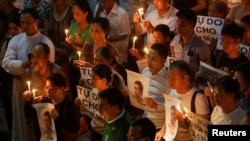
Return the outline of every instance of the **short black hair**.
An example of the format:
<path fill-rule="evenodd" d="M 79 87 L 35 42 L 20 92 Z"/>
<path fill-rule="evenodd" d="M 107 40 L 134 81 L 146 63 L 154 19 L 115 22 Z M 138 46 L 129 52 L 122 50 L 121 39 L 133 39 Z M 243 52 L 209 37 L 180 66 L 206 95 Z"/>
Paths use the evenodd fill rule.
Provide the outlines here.
<path fill-rule="evenodd" d="M 65 78 L 62 74 L 58 73 L 53 73 L 49 75 L 46 80 L 47 80 L 51 81 L 53 85 L 60 87 L 66 87 L 67 85 L 66 79 Z"/>
<path fill-rule="evenodd" d="M 195 12 L 193 10 L 189 9 L 183 9 L 179 11 L 176 13 L 177 18 L 178 17 L 184 19 L 187 21 L 191 22 L 195 25 L 197 21 L 197 16 Z"/>
<path fill-rule="evenodd" d="M 250 15 L 246 15 L 241 19 L 241 23 L 246 24 L 244 25 L 250 26 Z"/>
<path fill-rule="evenodd" d="M 170 36 L 170 30 L 168 26 L 164 24 L 158 24 L 154 29 L 154 31 L 158 31 L 163 34 L 163 35 L 165 38 Z"/>
<path fill-rule="evenodd" d="M 224 76 L 223 76 L 216 80 L 215 86 L 216 86 L 223 89 L 223 91 L 224 89 L 226 93 L 233 93 L 234 95 L 235 100 L 239 94 L 239 88 L 240 90 L 239 82 L 231 76 L 227 75 L 226 75 Z"/>
<path fill-rule="evenodd" d="M 31 8 L 25 8 L 25 9 L 21 11 L 21 15 L 24 14 L 29 14 L 36 20 L 40 19 L 39 18 L 39 13 L 35 10 L 37 9 Z"/>
<path fill-rule="evenodd" d="M 10 15 L 8 19 L 8 22 L 11 23 L 13 23 L 18 26 L 21 27 L 20 23 L 21 25 L 20 20 L 20 15 L 22 14 L 18 13 L 15 12 L 11 14 Z"/>
<path fill-rule="evenodd" d="M 236 41 L 236 39 L 240 39 L 242 40 L 244 33 L 244 28 L 238 24 L 237 24 L 233 22 L 234 23 L 231 23 L 227 25 L 224 26 L 221 32 L 221 35 L 227 35 L 233 37 Z"/>
<path fill-rule="evenodd" d="M 167 55 L 169 51 L 167 47 L 163 44 L 159 43 L 155 43 L 151 46 L 150 50 L 151 49 L 158 52 L 159 56 L 160 56 L 165 59 L 167 58 Z"/>
<path fill-rule="evenodd" d="M 121 111 L 123 109 L 125 102 L 125 98 L 122 92 L 116 87 L 110 87 L 104 90 L 99 93 L 99 97 L 102 99 L 106 99 L 109 105 L 110 104 L 112 106 L 113 106 L 117 105 Z"/>
<path fill-rule="evenodd" d="M 181 73 L 183 75 L 191 75 L 191 71 L 189 66 L 185 61 L 181 60 L 178 60 L 174 61 L 174 62 L 170 64 L 169 69 L 170 70 L 174 69 L 178 69 Z"/>
<path fill-rule="evenodd" d="M 101 78 L 105 78 L 108 82 L 111 82 L 112 78 L 111 76 L 112 74 L 111 70 L 107 65 L 103 64 L 97 64 L 99 65 L 95 65 L 92 69 L 92 72 L 97 75 Z"/>
<path fill-rule="evenodd" d="M 146 118 L 140 118 L 135 120 L 134 120 L 131 125 L 133 127 L 137 126 L 141 128 L 141 137 L 149 137 L 150 139 L 150 141 L 154 141 L 155 136 L 156 132 L 156 127 L 152 121 L 150 119 Z"/>

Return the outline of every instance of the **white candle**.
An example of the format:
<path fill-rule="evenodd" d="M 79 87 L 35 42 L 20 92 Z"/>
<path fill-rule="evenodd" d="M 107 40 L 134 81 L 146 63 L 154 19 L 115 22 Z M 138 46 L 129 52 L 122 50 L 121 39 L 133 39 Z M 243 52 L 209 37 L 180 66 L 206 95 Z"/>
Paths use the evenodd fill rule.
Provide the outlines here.
<path fill-rule="evenodd" d="M 37 89 L 34 89 L 32 90 L 33 96 L 34 100 L 36 96 L 35 94 L 36 90 Z"/>
<path fill-rule="evenodd" d="M 68 29 L 65 29 L 65 32 L 67 38 L 68 36 Z"/>
<path fill-rule="evenodd" d="M 144 51 L 146 54 L 146 58 L 147 60 L 148 52 L 148 48 L 146 47 L 145 46 Z"/>
<path fill-rule="evenodd" d="M 77 51 L 79 57 L 79 61 L 81 56 L 81 51 Z"/>
<path fill-rule="evenodd" d="M 143 20 L 142 16 L 144 12 L 143 13 L 143 8 L 139 8 L 138 11 L 138 12 L 140 16 L 141 21 L 143 21 Z"/>
<path fill-rule="evenodd" d="M 132 46 L 134 50 L 135 44 L 135 42 L 137 38 L 137 36 L 134 36 L 133 39 L 133 46 Z"/>
<path fill-rule="evenodd" d="M 29 92 L 30 90 L 30 86 L 31 82 L 29 81 L 27 81 L 28 89 Z"/>

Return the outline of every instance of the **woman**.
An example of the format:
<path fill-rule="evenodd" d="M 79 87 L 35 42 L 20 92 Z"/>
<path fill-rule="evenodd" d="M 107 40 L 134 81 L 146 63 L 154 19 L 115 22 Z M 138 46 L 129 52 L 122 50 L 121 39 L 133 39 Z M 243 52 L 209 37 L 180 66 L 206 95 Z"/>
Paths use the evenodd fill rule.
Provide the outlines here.
<path fill-rule="evenodd" d="M 55 63 L 61 66 L 65 65 L 65 61 L 66 63 L 68 59 L 68 52 L 62 44 L 65 38 L 65 34 L 64 30 L 68 27 L 69 27 L 70 23 L 71 22 L 73 18 L 72 13 L 72 8 L 67 5 L 65 1 L 66 0 L 52 0 L 52 4 L 53 4 L 52 10 L 48 11 L 44 20 L 44 34 L 51 39 L 55 46 L 56 54 Z M 67 74 L 67 71 L 65 67 L 64 69 Z"/>

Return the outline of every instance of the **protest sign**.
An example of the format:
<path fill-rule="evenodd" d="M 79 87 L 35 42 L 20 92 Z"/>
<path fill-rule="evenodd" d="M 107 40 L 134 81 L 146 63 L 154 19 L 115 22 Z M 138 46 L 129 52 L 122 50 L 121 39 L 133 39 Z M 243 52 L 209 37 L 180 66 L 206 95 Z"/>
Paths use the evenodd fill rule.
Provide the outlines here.
<path fill-rule="evenodd" d="M 129 93 L 130 104 L 136 107 L 144 110 L 150 108 L 146 106 L 146 103 L 145 98 L 148 97 L 149 87 L 150 82 L 150 78 L 142 75 L 142 74 L 137 73 L 132 71 L 126 70 L 127 74 L 127 81 L 128 85 Z M 151 107 L 150 109 L 152 110 Z"/>
<path fill-rule="evenodd" d="M 80 109 L 82 114 L 84 114 L 88 115 L 93 118 L 96 117 L 94 118 L 98 118 L 100 117 L 99 110 L 99 97 L 97 93 L 90 89 L 85 88 L 80 86 L 77 86 L 78 97 L 80 98 L 81 102 L 81 104 Z"/>
<path fill-rule="evenodd" d="M 37 115 L 39 124 L 41 135 L 40 141 L 57 141 L 57 137 L 56 132 L 54 121 L 52 117 L 50 115 L 51 110 L 54 109 L 54 105 L 50 103 L 39 103 L 31 105 L 35 108 Z"/>
<path fill-rule="evenodd" d="M 207 82 L 209 82 L 212 86 L 218 78 L 223 76 L 226 75 L 227 75 L 227 73 L 219 69 L 215 68 L 214 67 L 207 64 L 202 61 L 200 61 L 200 64 L 198 73 L 196 75 L 197 80 L 198 80 L 201 87 L 203 87 L 207 86 Z"/>
<path fill-rule="evenodd" d="M 83 81 L 85 89 L 86 88 L 87 88 L 91 89 L 92 87 L 92 77 L 91 76 L 92 72 L 92 68 L 86 67 L 80 67 L 80 70 L 81 76 L 80 80 Z"/>
<path fill-rule="evenodd" d="M 166 128 L 164 138 L 167 141 L 172 141 L 175 137 L 177 132 L 178 126 L 178 120 L 176 118 L 176 110 L 178 110 L 180 106 L 181 101 L 175 97 L 174 97 L 170 95 L 164 94 L 165 102 L 165 122 Z"/>
<path fill-rule="evenodd" d="M 221 31 L 223 27 L 224 23 L 224 19 L 214 17 L 204 16 L 200 16 L 200 14 L 197 18 L 196 26 L 195 26 L 194 30 L 197 36 L 201 37 L 203 41 L 204 41 L 208 44 L 210 44 L 214 42 L 214 40 L 215 40 L 221 35 Z"/>
<path fill-rule="evenodd" d="M 189 128 L 190 134 L 191 134 L 194 141 L 208 141 L 208 126 L 209 124 L 210 126 L 211 122 L 202 118 L 198 116 L 192 112 L 185 108 L 184 107 L 185 113 L 185 117 L 188 119 L 189 123 Z"/>

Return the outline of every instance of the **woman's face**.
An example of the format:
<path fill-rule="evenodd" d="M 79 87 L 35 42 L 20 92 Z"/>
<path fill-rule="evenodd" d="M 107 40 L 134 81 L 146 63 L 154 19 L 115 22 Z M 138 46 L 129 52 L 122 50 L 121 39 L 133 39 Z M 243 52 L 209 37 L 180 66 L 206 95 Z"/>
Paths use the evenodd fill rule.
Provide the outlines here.
<path fill-rule="evenodd" d="M 94 56 L 94 63 L 95 65 L 104 64 L 108 66 L 111 66 L 111 62 L 101 55 L 102 54 L 96 53 Z"/>
<path fill-rule="evenodd" d="M 50 80 L 46 80 L 46 84 L 45 89 L 47 96 L 52 99 L 57 99 L 64 95 L 64 90 L 66 90 L 62 87 L 54 86 L 52 82 Z"/>
<path fill-rule="evenodd" d="M 90 27 L 91 32 L 91 36 L 94 42 L 102 41 L 105 40 L 105 32 L 104 31 L 99 24 L 93 23 L 95 24 L 91 24 L 91 29 Z"/>
<path fill-rule="evenodd" d="M 83 22 L 86 22 L 86 17 L 87 19 L 88 12 L 85 12 L 80 9 L 77 5 L 74 5 L 73 8 L 73 15 L 74 19 L 77 23 L 85 21 Z"/>
<path fill-rule="evenodd" d="M 154 31 L 153 34 L 153 41 L 154 43 L 158 43 L 165 44 L 166 42 L 166 40 L 164 36 L 161 32 L 157 31 Z"/>
<path fill-rule="evenodd" d="M 243 76 L 240 72 L 236 71 L 234 75 L 234 78 L 238 80 L 240 87 L 240 92 L 244 92 L 248 90 L 248 87 L 244 77 Z"/>
<path fill-rule="evenodd" d="M 11 23 L 10 21 L 9 25 L 9 29 L 8 27 L 9 33 L 12 37 L 23 32 L 23 29 L 19 26 L 14 23 Z"/>
<path fill-rule="evenodd" d="M 104 78 L 100 78 L 97 74 L 93 73 L 92 76 L 92 84 L 94 88 L 96 88 L 101 91 L 101 89 L 102 89 L 104 85 L 109 85 L 106 83 L 108 83 L 106 79 Z"/>

